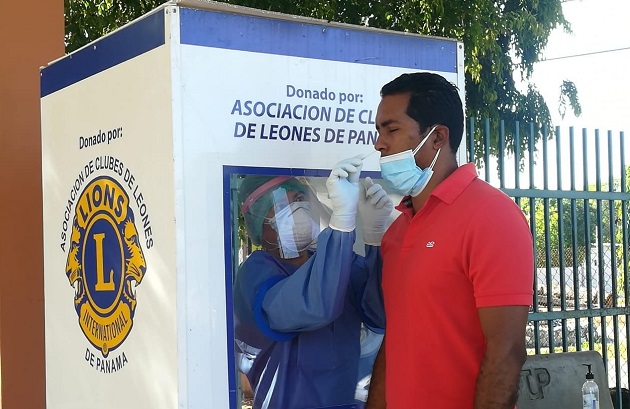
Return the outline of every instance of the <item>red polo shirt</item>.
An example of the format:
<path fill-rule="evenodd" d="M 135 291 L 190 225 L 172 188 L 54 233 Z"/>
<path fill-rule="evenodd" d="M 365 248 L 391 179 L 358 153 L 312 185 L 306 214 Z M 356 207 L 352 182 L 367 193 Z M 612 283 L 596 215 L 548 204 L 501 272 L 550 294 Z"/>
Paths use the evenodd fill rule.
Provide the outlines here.
<path fill-rule="evenodd" d="M 382 241 L 383 271 L 383 287 L 387 320 L 386 355 L 386 397 L 389 409 L 405 409 L 413 406 L 422 409 L 472 409 L 478 372 L 485 353 L 485 342 L 476 309 L 480 307 L 516 305 L 531 305 L 533 292 L 533 242 L 528 224 L 520 208 L 506 195 L 477 178 L 473 163 L 462 166 L 436 187 L 415 217 L 411 207 L 404 204 L 405 200 L 397 207 L 402 213 L 387 231 Z"/>

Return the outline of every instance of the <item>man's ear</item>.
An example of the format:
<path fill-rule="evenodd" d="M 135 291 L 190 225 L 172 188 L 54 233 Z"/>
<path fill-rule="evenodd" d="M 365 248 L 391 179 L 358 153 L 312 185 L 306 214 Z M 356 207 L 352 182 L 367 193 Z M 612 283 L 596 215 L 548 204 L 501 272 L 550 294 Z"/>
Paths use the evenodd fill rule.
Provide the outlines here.
<path fill-rule="evenodd" d="M 434 150 L 442 148 L 449 148 L 449 128 L 444 125 L 438 125 L 433 132 L 435 136 L 433 140 L 433 146 Z"/>

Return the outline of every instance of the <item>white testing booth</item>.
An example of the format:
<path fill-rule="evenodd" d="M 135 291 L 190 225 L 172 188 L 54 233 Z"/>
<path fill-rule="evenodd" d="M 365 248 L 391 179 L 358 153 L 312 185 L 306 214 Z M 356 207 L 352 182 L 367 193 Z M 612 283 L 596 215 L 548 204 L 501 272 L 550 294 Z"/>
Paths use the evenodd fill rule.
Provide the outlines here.
<path fill-rule="evenodd" d="M 47 409 L 113 409 L 240 408 L 239 380 L 234 355 L 232 284 L 245 247 L 238 235 L 238 208 L 234 199 L 239 177 L 249 174 L 289 175 L 303 178 L 322 202 L 323 220 L 326 212 L 325 178 L 338 160 L 372 151 L 377 136 L 374 121 L 381 86 L 403 72 L 436 71 L 464 90 L 463 45 L 455 41 L 370 29 L 205 2 L 171 2 L 41 70 L 44 224 L 46 379 Z M 362 176 L 379 177 L 378 154 L 366 159 Z"/>

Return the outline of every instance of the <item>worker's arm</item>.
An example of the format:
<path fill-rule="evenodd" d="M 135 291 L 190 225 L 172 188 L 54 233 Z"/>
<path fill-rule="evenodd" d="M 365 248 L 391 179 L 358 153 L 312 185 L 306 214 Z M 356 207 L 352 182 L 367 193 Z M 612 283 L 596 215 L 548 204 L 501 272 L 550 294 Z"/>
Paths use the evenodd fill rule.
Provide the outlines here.
<path fill-rule="evenodd" d="M 350 288 L 352 296 L 351 301 L 357 310 L 363 322 L 373 330 L 385 328 L 385 322 L 384 303 L 381 284 L 382 270 L 382 261 L 381 257 L 380 246 L 365 245 L 365 258 L 356 254 L 352 267 L 352 271 L 350 279 Z"/>
<path fill-rule="evenodd" d="M 342 232 L 328 228 L 322 231 L 318 236 L 316 252 L 306 262 L 290 275 L 276 276 L 264 283 L 257 292 L 254 304 L 254 313 L 261 328 L 269 327 L 268 336 L 272 337 L 273 332 L 282 333 L 308 331 L 324 327 L 338 318 L 343 311 L 350 276 L 355 255 L 353 251 L 355 232 Z"/>
<path fill-rule="evenodd" d="M 384 337 L 374 363 L 371 377 L 367 403 L 366 404 L 365 409 L 386 409 L 385 388 L 385 369 L 386 365 L 385 350 L 385 337 Z"/>
<path fill-rule="evenodd" d="M 481 325 L 487 344 L 487 350 L 480 369 L 476 384 L 475 409 L 513 409 L 516 403 L 518 390 L 520 372 L 526 359 L 525 338 L 525 332 L 528 314 L 528 306 L 479 307 L 478 312 Z"/>

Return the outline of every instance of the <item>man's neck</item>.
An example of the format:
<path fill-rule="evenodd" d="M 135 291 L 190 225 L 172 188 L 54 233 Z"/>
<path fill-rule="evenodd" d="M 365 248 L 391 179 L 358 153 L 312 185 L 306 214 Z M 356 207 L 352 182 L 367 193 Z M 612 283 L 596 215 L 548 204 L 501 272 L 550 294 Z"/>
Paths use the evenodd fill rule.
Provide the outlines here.
<path fill-rule="evenodd" d="M 434 189 L 454 172 L 459 167 L 454 156 L 453 159 L 443 163 L 436 163 L 433 175 L 427 185 L 419 195 L 411 198 L 413 209 L 413 213 L 416 214 L 422 208 Z"/>

